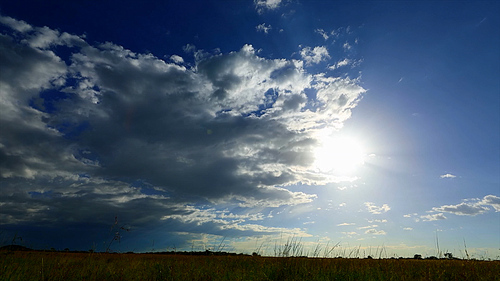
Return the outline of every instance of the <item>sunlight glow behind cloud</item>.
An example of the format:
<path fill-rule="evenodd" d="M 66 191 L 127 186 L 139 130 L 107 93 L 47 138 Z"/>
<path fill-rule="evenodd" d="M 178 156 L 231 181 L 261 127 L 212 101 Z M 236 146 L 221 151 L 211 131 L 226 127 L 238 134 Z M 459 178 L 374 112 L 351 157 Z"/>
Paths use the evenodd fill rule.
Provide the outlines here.
<path fill-rule="evenodd" d="M 476 256 L 498 257 L 498 227 L 494 223 L 500 214 L 499 181 L 499 84 L 498 51 L 500 43 L 497 2 L 428 1 L 371 2 L 361 6 L 351 1 L 290 1 L 286 0 L 222 1 L 207 0 L 190 3 L 183 1 L 154 1 L 144 6 L 125 1 L 120 6 L 102 1 L 87 6 L 79 1 L 59 5 L 53 1 L 3 1 L 0 5 L 0 206 L 0 243 L 10 244 L 9 236 L 23 236 L 23 242 L 37 248 L 103 249 L 109 242 L 109 224 L 126 225 L 128 230 L 112 251 L 143 251 L 171 249 L 206 250 L 225 242 L 226 250 L 250 253 L 257 249 L 272 255 L 272 246 L 297 237 L 306 248 L 335 246 L 341 252 L 379 246 L 403 256 L 435 254 L 433 232 L 442 232 L 442 248 L 455 249 L 454 241 L 466 240 L 471 254 L 477 248 Z"/>
<path fill-rule="evenodd" d="M 225 230 L 260 233 L 284 231 L 248 223 L 264 216 L 260 213 L 235 214 L 227 213 L 218 214 L 216 209 L 197 206 L 198 201 L 216 205 L 235 204 L 243 208 L 255 208 L 289 206 L 311 202 L 318 196 L 300 191 L 291 191 L 284 187 L 297 183 L 322 184 L 338 181 L 333 174 L 315 170 L 313 152 L 318 143 L 317 134 L 323 130 L 337 131 L 349 117 L 364 90 L 355 79 L 328 76 L 324 73 L 308 73 L 303 64 L 317 63 L 330 57 L 326 47 L 303 48 L 304 61 L 289 59 L 270 59 L 259 57 L 251 44 L 244 45 L 240 50 L 222 54 L 211 55 L 190 45 L 185 48 L 194 55 L 195 65 L 190 65 L 179 55 L 167 56 L 171 62 L 160 59 L 151 54 L 136 53 L 110 42 L 92 45 L 85 38 L 45 27 L 41 28 L 7 17 L 1 17 L 1 22 L 12 28 L 15 34 L 1 36 L 2 58 L 0 85 L 2 96 L 0 105 L 3 133 L 0 139 L 2 190 L 4 204 L 3 221 L 9 223 L 32 221 L 69 220 L 86 221 L 104 212 L 113 213 L 120 209 L 121 216 L 132 224 L 142 224 L 155 221 L 196 226 L 209 225 L 216 231 Z M 69 206 L 78 206 L 85 202 L 87 211 L 71 217 Z M 139 217 L 134 210 L 145 204 L 151 207 Z M 72 51 L 69 56 L 58 55 L 62 47 Z M 317 92 L 317 98 L 306 95 L 305 90 Z M 29 184 L 19 186 L 19 180 Z M 18 197 L 8 197 L 13 191 Z"/>

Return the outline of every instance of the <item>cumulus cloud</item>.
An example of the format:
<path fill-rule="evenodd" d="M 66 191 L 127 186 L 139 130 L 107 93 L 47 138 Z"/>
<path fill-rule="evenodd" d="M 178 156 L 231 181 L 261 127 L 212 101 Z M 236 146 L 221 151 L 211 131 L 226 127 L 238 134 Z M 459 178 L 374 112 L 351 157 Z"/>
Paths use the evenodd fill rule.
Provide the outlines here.
<path fill-rule="evenodd" d="M 492 195 L 488 195 L 484 197 L 481 202 L 482 205 L 488 205 L 492 206 L 495 210 L 496 212 L 500 212 L 500 197 L 498 196 Z"/>
<path fill-rule="evenodd" d="M 383 205 L 379 207 L 379 206 L 374 205 L 374 203 L 370 202 L 365 202 L 364 204 L 367 208 L 370 213 L 375 214 L 381 214 L 386 212 L 390 210 L 390 208 L 387 204 L 383 204 Z"/>
<path fill-rule="evenodd" d="M 432 208 L 432 211 L 437 212 L 443 212 L 452 213 L 458 215 L 470 215 L 474 216 L 485 212 L 489 210 L 488 208 L 477 204 L 471 204 L 464 202 L 461 203 L 456 205 L 445 205 L 440 207 L 436 207 Z"/>
<path fill-rule="evenodd" d="M 452 174 L 446 173 L 448 174 L 444 174 L 439 177 L 441 178 L 455 178 L 456 176 Z"/>
<path fill-rule="evenodd" d="M 317 46 L 313 48 L 309 47 L 305 47 L 301 50 L 300 54 L 303 59 L 308 65 L 315 64 L 319 63 L 324 60 L 330 58 L 330 56 L 326 47 L 322 46 Z"/>
<path fill-rule="evenodd" d="M 454 205 L 444 205 L 440 207 L 436 207 L 432 208 L 432 212 L 444 212 L 451 213 L 456 215 L 469 216 L 474 216 L 488 212 L 490 210 L 489 206 L 493 207 L 497 212 L 500 211 L 500 197 L 492 195 L 486 195 L 482 200 L 478 199 L 472 199 L 464 200 L 464 202 Z"/>
<path fill-rule="evenodd" d="M 172 55 L 171 57 L 170 55 L 170 60 L 178 64 L 180 64 L 184 63 L 184 59 L 180 56 L 176 55 Z"/>
<path fill-rule="evenodd" d="M 415 221 L 430 221 L 443 220 L 448 218 L 443 214 L 446 213 L 452 214 L 460 216 L 474 216 L 483 214 L 488 212 L 493 209 L 496 213 L 500 211 L 500 197 L 493 195 L 485 195 L 482 199 L 476 198 L 468 199 L 464 199 L 461 203 L 453 205 L 445 205 L 438 207 L 434 207 L 427 213 L 431 214 L 418 216 L 418 214 L 416 213 L 405 215 L 403 217 L 417 217 Z"/>
<path fill-rule="evenodd" d="M 364 91 L 356 79 L 329 77 L 322 73 L 307 73 L 303 64 L 324 60 L 329 56 L 325 47 L 314 47 L 302 60 L 270 59 L 259 57 L 251 45 L 245 45 L 239 50 L 223 54 L 203 54 L 192 45 L 186 45 L 185 51 L 195 56 L 195 64 L 188 67 L 181 56 L 173 55 L 166 61 L 149 54 L 136 53 L 113 43 L 88 44 L 83 36 L 72 35 L 45 27 L 41 28 L 7 17 L 0 17 L 1 23 L 12 28 L 12 34 L 0 34 L 0 128 L 0 174 L 2 211 L 0 223 L 55 223 L 61 220 L 104 223 L 106 214 L 120 213 L 121 218 L 137 225 L 159 223 L 168 224 L 173 231 L 179 231 L 184 224 L 211 229 L 213 233 L 224 229 L 242 233 L 278 231 L 255 224 L 266 216 L 258 214 L 218 212 L 222 206 L 236 206 L 243 209 L 274 207 L 307 203 L 315 199 L 317 195 L 286 189 L 291 185 L 301 182 L 307 184 L 324 184 L 338 180 L 335 175 L 319 173 L 313 166 L 313 154 L 319 130 L 339 128 L 349 117 Z M 313 97 L 305 94 L 306 89 L 317 92 Z M 385 212 L 389 206 L 383 205 L 380 210 Z"/>

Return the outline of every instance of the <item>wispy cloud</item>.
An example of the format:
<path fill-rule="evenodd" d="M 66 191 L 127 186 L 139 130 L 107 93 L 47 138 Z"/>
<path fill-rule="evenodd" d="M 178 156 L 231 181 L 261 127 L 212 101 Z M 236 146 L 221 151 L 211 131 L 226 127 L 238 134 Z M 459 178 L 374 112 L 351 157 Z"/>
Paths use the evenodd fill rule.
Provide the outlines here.
<path fill-rule="evenodd" d="M 345 235 L 346 238 L 350 238 L 360 235 L 356 232 L 340 232 L 344 235 Z"/>
<path fill-rule="evenodd" d="M 355 225 L 355 223 L 340 223 L 342 224 L 337 224 L 337 226 L 346 226 Z"/>
<path fill-rule="evenodd" d="M 319 34 L 326 40 L 330 39 L 329 38 L 329 36 L 327 32 L 326 32 L 322 29 L 316 29 L 315 32 Z"/>
<path fill-rule="evenodd" d="M 268 33 L 272 28 L 272 27 L 269 23 L 269 25 L 264 24 L 266 23 L 261 23 L 263 24 L 260 24 L 256 26 L 256 30 L 259 32 L 264 32 L 265 34 L 269 34 Z"/>
<path fill-rule="evenodd" d="M 369 223 L 385 223 L 388 221 L 385 219 L 377 219 L 373 220 L 368 220 Z"/>
<path fill-rule="evenodd" d="M 419 217 L 424 221 L 432 221 L 448 219 L 442 214 L 444 213 L 437 213 L 439 214 L 435 214 L 423 215 Z"/>
<path fill-rule="evenodd" d="M 350 63 L 352 62 L 349 59 L 345 58 L 344 59 L 339 61 L 333 65 L 329 67 L 330 69 L 334 70 L 341 67 L 346 66 Z"/>
<path fill-rule="evenodd" d="M 368 225 L 370 226 L 358 227 L 358 229 L 363 229 L 374 228 L 378 227 L 378 225 Z"/>

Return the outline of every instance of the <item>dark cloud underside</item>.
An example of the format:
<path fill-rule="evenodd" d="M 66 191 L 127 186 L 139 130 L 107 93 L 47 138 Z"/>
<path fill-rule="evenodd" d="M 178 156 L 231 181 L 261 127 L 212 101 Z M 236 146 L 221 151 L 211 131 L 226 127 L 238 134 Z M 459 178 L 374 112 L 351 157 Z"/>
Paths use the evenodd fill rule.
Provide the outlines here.
<path fill-rule="evenodd" d="M 42 223 L 100 221 L 104 214 L 119 213 L 129 221 L 137 224 L 161 220 L 173 222 L 176 214 L 199 214 L 202 210 L 191 206 L 199 204 L 235 204 L 242 207 L 272 207 L 310 202 L 316 195 L 289 191 L 286 186 L 301 182 L 308 184 L 323 184 L 336 180 L 314 170 L 312 153 L 320 130 L 341 127 L 364 91 L 354 79 L 329 77 L 322 73 L 308 73 L 302 60 L 268 59 L 260 57 L 251 45 L 244 45 L 241 50 L 225 54 L 206 55 L 195 51 L 195 65 L 184 64 L 181 57 L 176 56 L 175 63 L 169 63 L 150 54 L 138 54 L 111 43 L 91 45 L 81 37 L 35 26 L 3 16 L 1 22 L 14 30 L 0 36 L 0 128 L 0 172 L 2 212 L 0 223 L 5 224 L 32 222 Z M 213 222 L 217 227 L 242 231 L 257 231 L 257 227 L 242 228 L 223 220 Z"/>

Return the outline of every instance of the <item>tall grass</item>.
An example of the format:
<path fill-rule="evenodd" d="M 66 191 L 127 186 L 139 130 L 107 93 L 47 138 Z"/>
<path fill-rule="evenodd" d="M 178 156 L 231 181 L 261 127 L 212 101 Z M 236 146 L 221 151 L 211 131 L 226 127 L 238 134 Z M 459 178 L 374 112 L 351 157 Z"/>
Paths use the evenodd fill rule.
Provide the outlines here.
<path fill-rule="evenodd" d="M 340 241 L 332 245 L 329 240 L 325 243 L 321 243 L 318 241 L 313 244 L 309 243 L 308 247 L 302 242 L 301 238 L 291 236 L 284 242 L 282 238 L 274 243 L 274 247 L 272 252 L 266 252 L 261 249 L 263 248 L 267 250 L 268 246 L 264 247 L 264 244 L 260 244 L 256 251 L 257 254 L 262 255 L 266 255 L 276 257 L 299 257 L 322 258 L 365 258 L 369 256 L 375 258 L 389 258 L 388 254 L 384 245 L 377 247 L 374 254 L 372 254 L 371 246 L 368 253 L 361 246 L 351 247 L 348 244 L 347 247 L 342 246 Z"/>
<path fill-rule="evenodd" d="M 284 257 L 222 256 L 200 256 L 144 254 L 74 253 L 52 252 L 7 252 L 0 252 L 0 280 L 499 280 L 500 261 L 454 260 L 372 259 L 324 258 Z M 279 248 L 284 252 L 299 254 L 301 250 L 290 245 Z"/>

